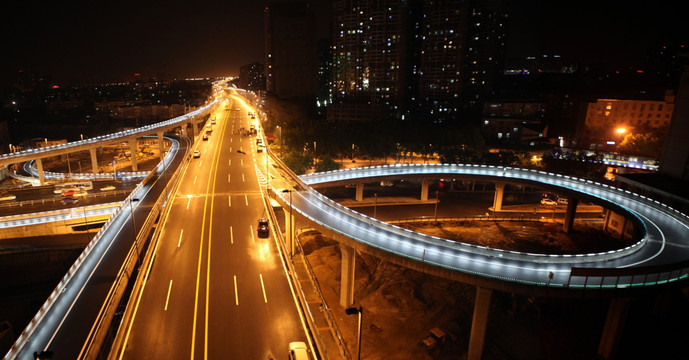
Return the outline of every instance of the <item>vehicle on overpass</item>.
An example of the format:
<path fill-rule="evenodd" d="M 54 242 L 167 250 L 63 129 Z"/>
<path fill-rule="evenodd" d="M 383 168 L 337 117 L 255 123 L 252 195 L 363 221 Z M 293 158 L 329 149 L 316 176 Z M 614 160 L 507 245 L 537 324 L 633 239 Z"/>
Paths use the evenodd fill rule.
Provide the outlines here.
<path fill-rule="evenodd" d="M 556 205 L 559 204 L 555 201 L 549 198 L 544 198 L 539 202 L 543 205 L 549 205 L 547 206 Z"/>
<path fill-rule="evenodd" d="M 69 191 L 84 192 L 93 189 L 93 183 L 90 181 L 83 181 L 79 182 L 69 182 L 55 185 L 54 194 L 62 194 L 65 192 Z"/>

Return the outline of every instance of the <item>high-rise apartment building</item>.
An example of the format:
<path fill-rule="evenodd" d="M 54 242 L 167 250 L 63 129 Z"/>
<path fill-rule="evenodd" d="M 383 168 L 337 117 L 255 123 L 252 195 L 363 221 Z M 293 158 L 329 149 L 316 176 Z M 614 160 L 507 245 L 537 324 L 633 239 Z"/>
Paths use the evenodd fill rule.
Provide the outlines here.
<path fill-rule="evenodd" d="M 402 64 L 404 53 L 404 24 L 407 1 L 393 0 L 335 0 L 333 6 L 332 57 L 333 55 L 331 91 L 332 101 L 340 103 L 353 101 L 374 104 L 384 104 L 391 108 L 399 106 L 402 89 Z"/>
<path fill-rule="evenodd" d="M 424 2 L 421 15 L 414 26 L 420 30 L 415 36 L 420 36 L 419 44 L 421 49 L 418 59 L 418 64 L 413 71 L 415 77 L 418 81 L 418 102 L 411 101 L 418 104 L 421 118 L 430 119 L 436 122 L 444 122 L 456 117 L 459 111 L 462 89 L 462 81 L 464 73 L 465 55 L 467 12 L 464 0 L 429 0 Z"/>
<path fill-rule="evenodd" d="M 476 107 L 480 114 L 480 104 L 489 94 L 503 63 L 504 51 L 504 22 L 508 19 L 501 0 L 338 0 L 333 2 L 333 27 L 331 101 L 340 104 L 361 103 L 386 107 L 384 113 L 399 119 L 417 119 L 421 121 L 446 122 L 457 122 L 461 111 Z"/>
<path fill-rule="evenodd" d="M 265 77 L 265 69 L 262 63 L 255 62 L 250 64 L 245 65 L 240 68 L 240 73 L 239 80 L 240 88 L 250 90 L 265 90 L 266 86 Z"/>
<path fill-rule="evenodd" d="M 502 72 L 504 65 L 506 31 L 508 19 L 508 11 L 504 0 L 474 0 L 469 2 L 469 22 L 466 31 L 467 36 L 465 54 L 463 99 L 463 103 L 469 111 L 481 109 L 481 103 L 491 95 L 496 84 L 497 76 Z"/>
<path fill-rule="evenodd" d="M 307 98 L 315 96 L 317 83 L 316 73 L 317 67 L 316 41 L 314 16 L 306 1 L 289 1 L 283 2 L 271 1 L 265 11 L 266 90 L 281 99 Z"/>

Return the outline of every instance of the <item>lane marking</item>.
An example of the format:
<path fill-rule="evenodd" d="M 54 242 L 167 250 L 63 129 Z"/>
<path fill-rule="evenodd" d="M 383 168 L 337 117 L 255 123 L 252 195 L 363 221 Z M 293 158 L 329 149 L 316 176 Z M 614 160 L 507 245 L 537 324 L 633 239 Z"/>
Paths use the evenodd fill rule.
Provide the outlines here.
<path fill-rule="evenodd" d="M 181 245 L 183 233 L 183 229 L 181 229 L 178 242 L 178 249 Z"/>
<path fill-rule="evenodd" d="M 231 207 L 231 196 L 228 196 L 228 206 Z"/>
<path fill-rule="evenodd" d="M 227 181 L 229 184 L 231 182 L 230 178 L 231 176 L 232 175 L 228 174 Z"/>
<path fill-rule="evenodd" d="M 189 209 L 190 201 L 191 201 L 191 197 L 189 197 L 188 200 L 186 207 L 186 211 L 187 210 Z"/>
<path fill-rule="evenodd" d="M 264 302 L 267 303 L 267 299 L 266 292 L 262 276 L 262 274 L 259 274 L 262 290 L 263 292 Z"/>
<path fill-rule="evenodd" d="M 247 195 L 244 195 L 245 199 L 245 202 L 246 206 L 249 206 L 248 202 L 248 198 Z"/>
<path fill-rule="evenodd" d="M 245 177 L 243 173 L 242 174 L 242 182 L 245 182 Z"/>
<path fill-rule="evenodd" d="M 229 159 L 228 164 L 228 166 L 231 166 L 231 159 Z"/>
<path fill-rule="evenodd" d="M 197 180 L 197 176 L 195 176 L 193 182 L 194 186 L 195 185 Z"/>
<path fill-rule="evenodd" d="M 253 226 L 251 224 L 250 226 L 250 232 L 252 236 L 252 242 L 256 243 L 255 242 L 255 239 L 253 230 Z"/>
<path fill-rule="evenodd" d="M 168 303 L 169 303 L 170 296 L 173 280 L 171 279 L 170 281 L 165 304 L 164 311 L 167 311 L 168 307 Z"/>
<path fill-rule="evenodd" d="M 231 225 L 230 227 L 230 236 L 231 244 L 233 244 L 233 229 Z"/>
<path fill-rule="evenodd" d="M 237 282 L 237 278 L 235 274 L 234 276 L 234 280 L 235 298 L 236 303 L 237 307 L 239 305 L 238 301 Z"/>

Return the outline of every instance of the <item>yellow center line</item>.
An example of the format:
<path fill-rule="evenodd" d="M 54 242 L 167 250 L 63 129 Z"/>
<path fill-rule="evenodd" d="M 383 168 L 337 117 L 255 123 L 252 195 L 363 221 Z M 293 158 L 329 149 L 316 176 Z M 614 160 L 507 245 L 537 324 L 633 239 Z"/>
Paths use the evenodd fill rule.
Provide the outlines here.
<path fill-rule="evenodd" d="M 214 200 L 215 196 L 211 196 L 208 236 L 208 247 L 206 274 L 205 312 L 204 317 L 204 359 L 208 359 L 208 329 L 209 307 L 209 293 L 210 271 L 211 247 L 213 211 Z M 197 279 L 195 293 L 194 316 L 192 332 L 191 359 L 195 358 L 194 353 L 195 349 L 196 329 L 198 313 L 199 294 L 201 270 L 201 266 L 203 257 L 203 243 L 208 205 L 208 195 L 204 202 L 203 219 L 201 233 L 201 238 L 199 250 L 199 259 L 197 269 Z M 220 140 L 212 161 L 210 170 L 212 175 L 208 179 L 206 191 L 206 195 L 215 193 L 215 180 L 217 176 L 220 153 L 224 139 L 220 135 Z M 224 121 L 221 133 L 223 134 L 226 127 L 227 121 Z"/>

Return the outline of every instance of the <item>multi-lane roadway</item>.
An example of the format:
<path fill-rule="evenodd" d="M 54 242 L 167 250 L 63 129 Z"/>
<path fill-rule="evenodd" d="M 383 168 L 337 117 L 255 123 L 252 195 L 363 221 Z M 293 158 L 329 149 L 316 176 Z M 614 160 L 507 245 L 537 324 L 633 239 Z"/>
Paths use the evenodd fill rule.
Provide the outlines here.
<path fill-rule="evenodd" d="M 241 136 L 239 128 L 250 128 L 249 108 L 239 99 L 234 97 L 214 114 L 216 122 L 207 140 L 199 141 L 195 148 L 201 155 L 189 163 L 170 208 L 141 297 L 132 300 L 135 310 L 131 321 L 122 325 L 121 331 L 126 331 L 123 349 L 116 354 L 118 359 L 219 359 L 257 359 L 282 358 L 287 355 L 288 344 L 293 341 L 307 341 L 307 336 L 271 230 L 269 238 L 260 238 L 257 233 L 257 219 L 268 216 L 258 172 L 265 162 L 265 152 L 257 153 L 256 136 Z"/>

